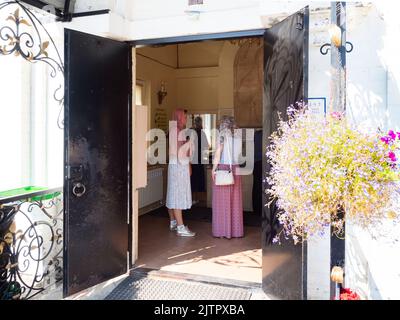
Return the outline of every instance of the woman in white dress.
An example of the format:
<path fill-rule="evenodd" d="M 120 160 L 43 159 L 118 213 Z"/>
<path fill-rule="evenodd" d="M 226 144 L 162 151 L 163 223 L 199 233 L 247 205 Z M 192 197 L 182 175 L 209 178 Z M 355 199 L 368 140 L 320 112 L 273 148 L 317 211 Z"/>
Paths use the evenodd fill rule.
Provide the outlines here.
<path fill-rule="evenodd" d="M 190 179 L 190 163 L 189 163 L 193 150 L 192 141 L 187 141 L 185 136 L 178 137 L 179 135 L 186 127 L 187 120 L 185 111 L 182 109 L 176 109 L 173 116 L 173 121 L 176 121 L 176 126 L 171 128 L 169 135 L 169 154 L 168 177 L 166 204 L 169 212 L 170 220 L 170 231 L 176 231 L 178 236 L 187 237 L 192 237 L 196 234 L 183 224 L 182 210 L 190 209 L 192 205 L 192 199 Z"/>

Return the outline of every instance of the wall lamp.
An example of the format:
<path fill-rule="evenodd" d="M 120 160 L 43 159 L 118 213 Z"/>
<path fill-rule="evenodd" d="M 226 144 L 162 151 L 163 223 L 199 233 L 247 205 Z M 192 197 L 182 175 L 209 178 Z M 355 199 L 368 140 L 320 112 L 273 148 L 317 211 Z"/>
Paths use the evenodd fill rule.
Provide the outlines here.
<path fill-rule="evenodd" d="M 329 32 L 331 43 L 326 43 L 322 45 L 320 49 L 320 53 L 323 55 L 327 55 L 332 45 L 332 43 L 335 47 L 340 48 L 342 45 L 342 35 L 340 27 L 335 24 L 332 24 L 329 28 L 328 32 Z M 354 47 L 352 43 L 347 41 L 346 40 L 345 48 L 347 53 L 348 53 L 352 52 Z M 346 47 L 349 46 L 349 48 Z"/>
<path fill-rule="evenodd" d="M 161 82 L 161 87 L 159 91 L 158 92 L 158 99 L 159 105 L 161 105 L 163 101 L 168 94 L 166 89 L 166 85 L 165 82 Z"/>

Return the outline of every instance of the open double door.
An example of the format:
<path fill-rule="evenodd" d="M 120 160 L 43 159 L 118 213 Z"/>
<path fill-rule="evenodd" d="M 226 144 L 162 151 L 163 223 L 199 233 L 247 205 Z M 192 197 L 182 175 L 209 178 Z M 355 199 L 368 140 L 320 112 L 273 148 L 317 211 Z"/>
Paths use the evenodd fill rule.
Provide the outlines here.
<path fill-rule="evenodd" d="M 132 237 L 129 225 L 131 210 L 131 111 L 132 74 L 131 61 L 132 45 L 71 30 L 65 30 L 65 140 L 64 223 L 64 296 L 69 296 L 127 272 L 130 266 L 129 245 Z M 270 28 L 262 31 L 265 47 L 263 120 L 265 148 L 269 136 L 276 128 L 279 112 L 284 116 L 289 105 L 306 98 L 307 86 L 308 44 L 308 8 L 305 8 Z M 264 195 L 263 202 L 262 244 L 263 252 L 263 287 L 267 294 L 280 299 L 306 299 L 306 253 L 301 245 L 295 246 L 289 242 L 279 245 L 272 244 L 272 240 L 280 227 L 275 215 L 275 209 L 263 206 L 268 200 Z M 268 164 L 264 158 L 264 171 L 268 173 Z M 229 37 L 236 37 L 230 33 Z"/>

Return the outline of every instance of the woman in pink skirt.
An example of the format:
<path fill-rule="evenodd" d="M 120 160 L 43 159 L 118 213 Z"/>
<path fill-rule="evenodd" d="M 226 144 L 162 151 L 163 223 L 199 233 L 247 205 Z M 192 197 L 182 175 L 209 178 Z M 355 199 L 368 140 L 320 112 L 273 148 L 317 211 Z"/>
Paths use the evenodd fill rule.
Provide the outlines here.
<path fill-rule="evenodd" d="M 243 216 L 242 190 L 241 177 L 238 173 L 239 163 L 239 157 L 242 147 L 242 140 L 240 136 L 235 135 L 234 129 L 237 128 L 233 117 L 224 116 L 221 121 L 220 125 L 219 140 L 216 152 L 214 157 L 212 175 L 213 179 L 212 208 L 213 217 L 212 220 L 212 233 L 214 237 L 227 238 L 239 238 L 244 236 Z M 229 170 L 232 168 L 234 176 L 234 185 L 218 186 L 215 183 L 215 174 L 216 170 Z"/>

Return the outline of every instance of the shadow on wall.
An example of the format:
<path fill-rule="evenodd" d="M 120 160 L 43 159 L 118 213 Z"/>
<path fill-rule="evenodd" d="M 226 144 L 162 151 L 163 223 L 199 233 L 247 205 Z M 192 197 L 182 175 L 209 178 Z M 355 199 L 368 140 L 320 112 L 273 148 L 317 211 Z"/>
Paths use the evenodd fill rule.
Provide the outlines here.
<path fill-rule="evenodd" d="M 382 299 L 372 274 L 369 269 L 368 260 L 364 253 L 362 246 L 359 241 L 359 237 L 352 235 L 348 235 L 348 238 L 346 242 L 346 275 L 348 275 L 346 281 L 346 287 L 350 287 L 358 293 L 362 299 L 368 299 L 370 298 L 380 300 Z M 371 293 L 375 293 L 373 297 L 371 297 Z"/>
<path fill-rule="evenodd" d="M 354 45 L 354 51 L 347 55 L 348 87 L 348 103 L 347 110 L 348 118 L 354 123 L 366 130 L 375 130 L 378 128 L 384 131 L 390 129 L 399 129 L 400 113 L 400 74 L 396 76 L 392 72 L 400 72 L 398 65 L 398 59 L 393 59 L 393 53 L 391 47 L 392 42 L 398 42 L 397 39 L 389 39 L 394 37 L 390 22 L 381 17 L 376 7 L 372 6 L 366 17 L 361 17 L 356 14 L 356 11 L 352 12 L 352 8 L 348 9 L 349 18 L 359 22 L 350 24 L 347 37 Z"/>
<path fill-rule="evenodd" d="M 399 22 L 393 21 L 386 15 L 382 15 L 376 6 L 371 6 L 367 16 L 359 16 L 350 7 L 348 11 L 349 20 L 354 22 L 349 24 L 347 39 L 354 43 L 354 51 L 348 55 L 347 63 L 348 77 L 348 103 L 347 114 L 349 119 L 366 131 L 375 132 L 378 128 L 383 131 L 400 129 L 400 67 L 398 63 L 398 57 L 394 58 L 395 51 L 393 46 L 399 47 L 398 41 L 393 28 L 393 22 L 398 26 Z M 391 299 L 396 294 L 393 289 L 394 283 L 398 281 L 398 273 L 394 254 L 399 248 L 398 235 L 394 234 L 398 228 L 392 224 L 383 221 L 385 231 L 379 231 L 378 227 L 373 230 L 363 230 L 349 223 L 347 228 L 346 255 L 346 286 L 354 288 L 363 298 L 374 299 Z M 396 237 L 391 241 L 392 233 Z"/>
<path fill-rule="evenodd" d="M 348 87 L 349 101 L 347 112 L 347 115 L 350 120 L 358 125 L 365 130 L 375 130 L 378 128 L 384 131 L 388 128 L 388 113 L 386 109 L 386 97 L 374 91 L 374 89 L 368 89 L 364 86 L 362 84 L 350 83 Z"/>

